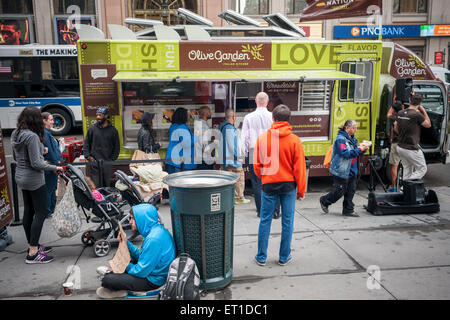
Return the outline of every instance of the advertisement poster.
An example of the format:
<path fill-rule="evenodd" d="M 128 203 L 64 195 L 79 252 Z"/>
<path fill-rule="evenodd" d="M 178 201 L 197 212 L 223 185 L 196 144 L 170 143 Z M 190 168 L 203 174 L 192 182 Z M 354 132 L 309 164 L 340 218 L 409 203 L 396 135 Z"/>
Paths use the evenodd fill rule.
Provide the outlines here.
<path fill-rule="evenodd" d="M 292 115 L 290 122 L 296 125 L 292 125 L 293 133 L 300 137 L 300 138 L 313 137 L 317 138 L 322 137 L 328 138 L 329 134 L 329 125 L 330 121 L 328 112 L 327 114 L 301 115 Z"/>
<path fill-rule="evenodd" d="M 269 99 L 268 110 L 271 111 L 278 105 L 283 104 L 289 107 L 291 111 L 298 111 L 299 86 L 299 81 L 280 81 L 278 82 L 264 82 L 264 92 L 268 93 Z"/>
<path fill-rule="evenodd" d="M 3 139 L 2 131 L 0 127 L 0 228 L 6 226 L 12 220 L 13 216 L 12 204 L 10 200 L 11 199 L 8 180 L 7 171 L 7 166 L 5 158 Z"/>
<path fill-rule="evenodd" d="M 55 19 L 56 31 L 55 36 L 56 34 L 56 44 L 67 44 L 76 45 L 76 43 L 79 38 L 74 24 L 75 20 L 69 18 L 63 17 L 59 17 Z M 92 17 L 88 17 L 84 18 L 82 16 L 79 20 L 80 24 L 88 25 L 92 25 L 91 18 Z"/>
<path fill-rule="evenodd" d="M 30 31 L 29 20 L 25 18 L 0 18 L 0 45 L 15 45 L 30 44 Z"/>
<path fill-rule="evenodd" d="M 118 96 L 117 83 L 111 79 L 116 73 L 116 65 L 105 64 L 103 65 L 81 65 L 82 88 L 83 102 L 83 111 L 85 116 L 94 116 L 95 118 L 96 110 L 100 107 L 108 107 L 110 116 L 119 115 Z"/>

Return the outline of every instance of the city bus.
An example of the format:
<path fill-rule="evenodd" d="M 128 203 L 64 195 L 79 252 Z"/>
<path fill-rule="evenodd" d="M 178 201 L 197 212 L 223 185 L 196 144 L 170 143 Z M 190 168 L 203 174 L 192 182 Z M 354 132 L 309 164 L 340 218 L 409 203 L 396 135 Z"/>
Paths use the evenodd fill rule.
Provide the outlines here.
<path fill-rule="evenodd" d="M 386 125 L 386 114 L 395 97 L 395 82 L 397 78 L 410 77 L 414 79 L 414 91 L 424 94 L 424 105 L 433 121 L 433 130 L 424 130 L 422 148 L 429 162 L 445 162 L 447 137 L 445 133 L 448 110 L 445 85 L 434 78 L 428 68 L 415 54 L 403 47 L 376 40 L 270 40 L 258 38 L 239 39 L 181 40 L 147 39 L 139 40 L 84 39 L 80 38 L 78 46 L 83 112 L 83 127 L 85 134 L 89 126 L 95 123 L 95 108 L 101 105 L 110 107 L 112 111 L 112 123 L 119 131 L 121 142 L 120 159 L 130 159 L 137 146 L 137 133 L 140 127 L 139 119 L 143 112 L 155 113 L 154 130 L 163 147 L 167 147 L 169 140 L 168 132 L 171 116 L 176 108 L 183 107 L 190 111 L 189 125 L 193 125 L 198 109 L 206 104 L 213 111 L 211 125 L 216 128 L 224 119 L 225 109 L 232 108 L 237 112 L 236 128 L 241 128 L 244 116 L 255 109 L 254 97 L 262 90 L 270 96 L 269 110 L 282 103 L 290 107 L 292 131 L 301 138 L 306 155 L 311 161 L 309 176 L 326 176 L 330 174 L 323 164 L 324 156 L 346 119 L 352 118 L 358 122 L 359 128 L 356 134 L 359 141 L 368 140 L 374 143 L 361 162 L 364 175 L 369 173 L 368 159 L 378 158 L 381 165 L 375 169 L 386 170 L 389 148 L 388 129 Z"/>
<path fill-rule="evenodd" d="M 53 115 L 55 123 L 51 130 L 54 135 L 65 135 L 75 126 L 81 126 L 82 119 L 77 60 L 77 49 L 75 45 L 13 45 L 9 46 L 2 46 L 0 50 L 0 120 L 2 129 L 11 129 L 16 127 L 17 117 L 25 106 L 37 106 L 43 111 L 49 112 Z"/>

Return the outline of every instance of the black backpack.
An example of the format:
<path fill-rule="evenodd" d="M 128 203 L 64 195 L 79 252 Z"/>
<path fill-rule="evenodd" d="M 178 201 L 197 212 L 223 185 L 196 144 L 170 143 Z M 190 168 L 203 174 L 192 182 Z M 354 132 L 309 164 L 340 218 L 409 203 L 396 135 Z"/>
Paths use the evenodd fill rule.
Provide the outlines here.
<path fill-rule="evenodd" d="M 171 263 L 166 283 L 160 293 L 160 300 L 200 300 L 200 277 L 199 272 L 194 260 L 186 253 L 182 253 Z"/>

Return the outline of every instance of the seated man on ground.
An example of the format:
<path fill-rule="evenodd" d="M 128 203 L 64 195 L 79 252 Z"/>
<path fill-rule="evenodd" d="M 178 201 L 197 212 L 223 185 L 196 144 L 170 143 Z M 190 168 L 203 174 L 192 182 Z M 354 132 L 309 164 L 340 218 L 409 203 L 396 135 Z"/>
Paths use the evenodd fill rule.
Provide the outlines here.
<path fill-rule="evenodd" d="M 165 284 L 171 262 L 176 258 L 174 239 L 171 234 L 158 221 L 158 214 L 156 209 L 152 204 L 143 203 L 132 207 L 131 212 L 131 223 L 133 231 L 138 231 L 143 237 L 142 249 L 138 248 L 129 241 L 126 242 L 131 256 L 131 260 L 124 274 L 106 273 L 102 280 L 102 287 L 97 289 L 97 294 L 102 298 L 112 298 L 123 297 L 127 295 L 128 291 L 149 291 L 157 289 Z M 122 241 L 121 237 L 119 232 L 119 241 Z"/>

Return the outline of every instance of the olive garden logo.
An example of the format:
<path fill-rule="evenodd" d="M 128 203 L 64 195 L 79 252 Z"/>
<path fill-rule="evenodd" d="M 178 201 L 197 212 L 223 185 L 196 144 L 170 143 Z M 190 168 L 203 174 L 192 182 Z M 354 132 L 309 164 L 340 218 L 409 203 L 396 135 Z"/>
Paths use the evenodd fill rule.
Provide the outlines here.
<path fill-rule="evenodd" d="M 243 53 L 247 53 L 247 52 L 251 54 L 254 60 L 264 61 L 264 58 L 260 52 L 262 50 L 263 44 L 255 45 L 250 46 L 248 43 L 245 47 L 245 45 L 242 46 L 242 51 Z"/>

